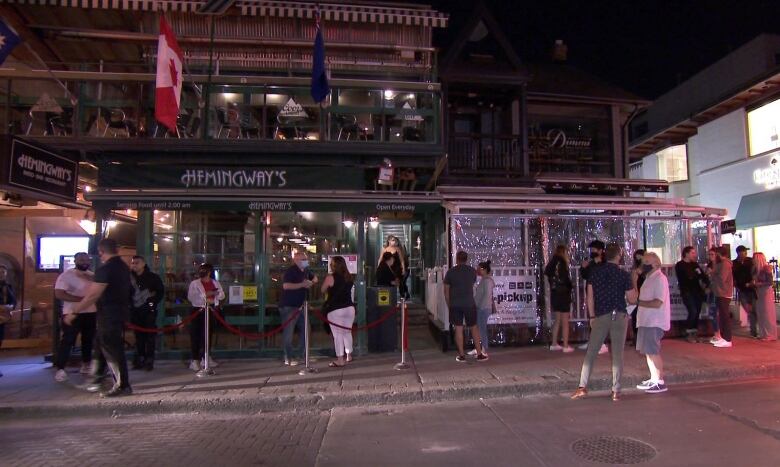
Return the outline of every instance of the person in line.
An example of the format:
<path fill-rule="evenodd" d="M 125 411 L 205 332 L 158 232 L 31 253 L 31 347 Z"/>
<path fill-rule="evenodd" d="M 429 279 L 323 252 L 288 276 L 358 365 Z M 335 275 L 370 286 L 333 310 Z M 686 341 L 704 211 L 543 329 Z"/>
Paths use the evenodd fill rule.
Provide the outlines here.
<path fill-rule="evenodd" d="M 582 262 L 580 269 L 580 275 L 583 281 L 586 281 L 586 288 L 593 271 L 594 271 L 605 264 L 605 243 L 599 240 L 594 240 L 588 245 L 589 251 L 589 259 Z M 605 343 L 600 346 L 598 354 L 600 355 L 608 352 L 608 349 Z M 587 350 L 588 346 L 587 342 L 579 346 L 579 349 L 583 350 Z"/>
<path fill-rule="evenodd" d="M 115 379 L 115 383 L 109 391 L 101 392 L 101 397 L 111 397 L 124 396 L 132 394 L 124 348 L 124 328 L 129 316 L 131 291 L 130 269 L 118 254 L 118 246 L 115 240 L 106 237 L 98 243 L 98 252 L 102 265 L 98 267 L 86 296 L 80 302 L 75 303 L 70 313 L 63 318 L 65 324 L 72 326 L 79 314 L 87 311 L 92 305 L 97 304 L 97 312 L 96 316 L 97 328 L 96 332 L 97 358 L 92 371 L 93 381 L 86 387 L 89 392 L 99 392 L 102 387 L 102 382 L 106 375 L 106 365 L 109 367 Z"/>
<path fill-rule="evenodd" d="M 642 390 L 650 394 L 666 392 L 667 388 L 664 379 L 663 361 L 661 355 L 661 341 L 665 332 L 670 329 L 671 317 L 671 309 L 668 279 L 661 270 L 661 261 L 656 253 L 648 252 L 643 256 L 643 271 L 645 275 L 645 280 L 637 301 L 638 309 L 638 330 L 636 348 L 640 353 L 645 355 L 650 373 L 650 378 L 637 385 L 637 389 Z"/>
<path fill-rule="evenodd" d="M 406 259 L 402 245 L 398 238 L 393 235 L 389 235 L 386 240 L 386 244 L 382 252 L 382 258 L 385 252 L 390 252 L 394 258 L 392 269 L 399 282 L 399 290 L 400 296 L 408 299 L 409 297 L 408 289 L 406 285 L 408 270 Z M 382 261 L 380 257 L 380 265 Z"/>
<path fill-rule="evenodd" d="M 642 262 L 645 251 L 644 249 L 638 249 L 634 251 L 633 258 L 633 267 L 631 273 L 632 283 L 639 294 L 645 278 L 642 268 Z M 632 337 L 632 342 L 635 346 L 638 332 L 637 321 L 637 316 L 638 306 L 632 306 L 632 310 L 629 314 L 631 315 Z"/>
<path fill-rule="evenodd" d="M 449 319 L 455 330 L 455 340 L 458 352 L 456 362 L 466 362 L 466 356 L 464 352 L 464 324 L 469 327 L 474 343 L 474 347 L 479 350 L 476 361 L 487 361 L 489 357 L 482 352 L 482 345 L 477 320 L 477 312 L 474 294 L 474 287 L 477 277 L 477 272 L 468 264 L 468 254 L 464 251 L 457 251 L 456 256 L 456 266 L 448 270 L 443 281 L 443 288 L 445 301 L 449 310 Z"/>
<path fill-rule="evenodd" d="M 565 353 L 572 353 L 575 349 L 569 345 L 569 319 L 571 308 L 571 297 L 573 286 L 570 275 L 568 251 L 566 245 L 558 245 L 553 256 L 545 267 L 544 274 L 548 281 L 550 293 L 550 309 L 555 317 L 552 327 L 551 351 L 557 351 L 561 350 Z M 559 331 L 562 335 L 563 346 L 558 344 Z"/>
<path fill-rule="evenodd" d="M 697 343 L 699 320 L 703 304 L 706 298 L 705 288 L 709 285 L 709 280 L 699 264 L 696 249 L 691 246 L 686 246 L 682 251 L 682 259 L 675 264 L 675 272 L 677 279 L 682 300 L 687 310 L 686 331 L 686 337 L 689 343 Z"/>
<path fill-rule="evenodd" d="M 774 283 L 772 266 L 768 263 L 764 254 L 760 252 L 756 252 L 753 257 L 754 277 L 754 287 L 757 292 L 757 299 L 755 305 L 755 309 L 757 316 L 757 328 L 759 338 L 765 341 L 777 341 L 777 320 L 774 301 L 773 284 Z"/>
<path fill-rule="evenodd" d="M 746 313 L 748 318 L 749 323 L 750 335 L 754 338 L 758 338 L 757 325 L 757 318 L 755 309 L 756 297 L 756 291 L 753 282 L 753 260 L 748 255 L 749 248 L 741 245 L 736 248 L 737 257 L 733 263 L 733 275 L 734 285 L 738 292 L 738 297 L 739 303 Z"/>
<path fill-rule="evenodd" d="M 75 318 L 72 324 L 67 324 L 64 318 L 73 312 L 73 307 L 85 297 L 93 281 L 94 275 L 89 269 L 92 261 L 86 252 L 78 252 L 74 257 L 74 267 L 65 271 L 58 276 L 55 283 L 55 297 L 62 302 L 62 334 L 54 361 L 54 365 L 57 369 L 54 377 L 56 382 L 64 382 L 68 380 L 68 376 L 65 370 L 77 338 L 80 334 L 81 340 L 81 354 L 82 364 L 80 370 L 80 374 L 89 374 L 91 370 L 92 352 L 96 329 L 96 308 L 94 304 L 87 308 Z"/>
<path fill-rule="evenodd" d="M 204 263 L 199 266 L 198 277 L 189 284 L 188 293 L 188 298 L 193 308 L 193 312 L 207 307 L 218 307 L 220 302 L 225 299 L 225 294 L 219 281 L 213 278 L 214 270 L 212 264 Z M 189 370 L 198 371 L 205 366 L 205 312 L 198 315 L 192 322 L 190 326 L 191 359 Z M 212 337 L 216 324 L 216 320 L 211 312 L 209 312 L 209 346 L 213 341 Z M 209 357 L 208 363 L 209 367 L 216 367 L 217 363 Z"/>
<path fill-rule="evenodd" d="M 716 259 L 711 277 L 711 289 L 715 297 L 716 304 L 718 311 L 718 317 L 721 339 L 713 343 L 714 346 L 720 348 L 728 348 L 732 347 L 731 313 L 729 307 L 733 296 L 734 282 L 732 268 L 732 262 L 728 257 L 728 253 L 725 247 L 713 247 L 712 251 L 716 253 Z"/>
<path fill-rule="evenodd" d="M 131 283 L 133 287 L 131 318 L 131 323 L 141 327 L 150 328 L 156 328 L 158 307 L 164 296 L 164 286 L 160 276 L 151 271 L 142 256 L 135 255 L 131 261 Z M 135 331 L 136 352 L 133 363 L 132 368 L 153 371 L 156 345 L 156 333 Z"/>
<path fill-rule="evenodd" d="M 488 321 L 491 314 L 495 313 L 495 308 L 494 293 L 495 283 L 492 277 L 491 268 L 491 261 L 480 262 L 477 270 L 480 280 L 475 293 L 475 301 L 477 308 L 477 318 L 481 343 L 481 352 L 484 356 L 488 354 L 489 341 L 488 332 Z M 468 353 L 474 357 L 479 353 L 477 347 Z"/>
<path fill-rule="evenodd" d="M 623 355 L 628 322 L 627 311 L 627 302 L 632 304 L 636 302 L 637 294 L 631 279 L 630 273 L 621 268 L 622 251 L 619 245 L 612 243 L 606 248 L 606 264 L 593 270 L 587 288 L 586 302 L 590 319 L 591 331 L 588 348 L 582 367 L 579 386 L 571 398 L 575 400 L 585 397 L 590 376 L 599 348 L 609 335 L 612 345 L 612 388 L 611 397 L 613 401 L 618 401 L 620 397 L 623 362 Z"/>
<path fill-rule="evenodd" d="M 393 270 L 395 262 L 395 256 L 387 250 L 382 255 L 380 263 L 376 271 L 376 284 L 380 287 L 398 287 L 400 282 L 399 278 L 396 275 Z"/>
<path fill-rule="evenodd" d="M 11 319 L 13 311 L 16 305 L 16 300 L 13 288 L 7 280 L 8 276 L 8 269 L 4 266 L 0 265 L 0 348 L 2 348 L 5 332 L 5 324 Z M 0 378 L 4 375 L 0 372 Z"/>
<path fill-rule="evenodd" d="M 279 306 L 279 311 L 282 322 L 286 322 L 296 313 L 303 308 L 307 292 L 319 280 L 308 269 L 310 264 L 304 252 L 296 252 L 293 258 L 294 263 L 285 272 L 282 279 L 282 291 Z M 294 322 L 289 323 L 282 332 L 284 365 L 295 366 L 299 364 L 293 352 L 293 338 L 295 329 L 298 329 L 299 337 L 299 346 L 296 353 L 299 357 L 303 356 L 305 344 L 305 317 L 301 311 Z"/>
<path fill-rule="evenodd" d="M 334 347 L 337 359 L 329 363 L 328 367 L 341 367 L 352 361 L 353 345 L 352 333 L 351 329 L 355 318 L 355 309 L 353 299 L 354 280 L 343 257 L 336 256 L 331 258 L 330 265 L 331 274 L 326 277 L 321 287 L 322 293 L 327 293 L 327 298 L 323 307 L 328 319 L 331 323 L 330 327 L 334 342 Z"/>
<path fill-rule="evenodd" d="M 708 261 L 706 267 L 706 275 L 708 279 L 707 295 L 708 305 L 708 314 L 711 324 L 713 332 L 713 336 L 708 343 L 713 344 L 721 340 L 722 338 L 720 334 L 718 310 L 715 296 L 711 287 L 711 280 L 714 273 L 714 268 L 717 261 L 717 255 L 713 248 L 707 252 Z"/>

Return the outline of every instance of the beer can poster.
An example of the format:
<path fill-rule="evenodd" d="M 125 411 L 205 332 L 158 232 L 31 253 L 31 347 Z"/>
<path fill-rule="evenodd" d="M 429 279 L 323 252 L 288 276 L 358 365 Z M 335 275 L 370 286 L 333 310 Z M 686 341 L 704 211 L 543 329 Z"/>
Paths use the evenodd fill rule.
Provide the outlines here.
<path fill-rule="evenodd" d="M 488 324 L 535 324 L 537 320 L 537 280 L 533 268 L 519 269 L 495 270 L 493 278 L 495 283 L 494 294 L 494 299 L 496 306 L 496 313 L 489 315 Z"/>

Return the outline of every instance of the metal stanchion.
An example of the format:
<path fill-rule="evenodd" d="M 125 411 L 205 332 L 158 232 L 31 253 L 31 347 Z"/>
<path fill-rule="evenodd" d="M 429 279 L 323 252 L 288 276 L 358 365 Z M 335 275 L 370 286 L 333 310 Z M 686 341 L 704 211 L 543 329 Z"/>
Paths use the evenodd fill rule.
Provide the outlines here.
<path fill-rule="evenodd" d="M 196 373 L 196 377 L 200 377 L 213 376 L 215 373 L 213 369 L 209 367 L 209 347 L 210 341 L 209 337 L 210 325 L 209 320 L 210 322 L 210 308 L 209 304 L 208 299 L 206 299 L 204 312 L 205 320 L 204 330 L 205 334 L 204 362 L 203 368 Z"/>
<path fill-rule="evenodd" d="M 406 301 L 404 297 L 400 298 L 401 316 L 401 362 L 396 364 L 394 367 L 397 370 L 403 370 L 411 368 L 406 362 L 406 350 L 405 346 L 406 342 Z"/>
<path fill-rule="evenodd" d="M 303 303 L 304 322 L 305 348 L 305 364 L 304 368 L 297 373 L 302 376 L 312 373 L 317 373 L 317 369 L 310 366 L 310 325 L 309 321 L 308 300 Z"/>

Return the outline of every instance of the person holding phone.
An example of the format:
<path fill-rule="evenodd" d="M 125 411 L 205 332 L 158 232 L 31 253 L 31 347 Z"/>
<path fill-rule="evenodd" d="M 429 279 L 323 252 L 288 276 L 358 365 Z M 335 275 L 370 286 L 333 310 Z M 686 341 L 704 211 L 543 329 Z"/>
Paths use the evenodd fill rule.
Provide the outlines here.
<path fill-rule="evenodd" d="M 304 252 L 296 252 L 293 258 L 294 264 L 285 271 L 282 280 L 282 292 L 279 304 L 280 319 L 284 323 L 302 308 L 306 299 L 306 292 L 319 281 L 316 276 L 309 271 L 309 262 Z M 295 359 L 296 355 L 302 357 L 305 346 L 305 317 L 301 312 L 294 321 L 288 324 L 283 331 L 284 365 L 297 366 L 299 361 Z M 299 337 L 299 344 L 296 354 L 293 353 L 293 337 L 295 329 L 298 329 Z"/>

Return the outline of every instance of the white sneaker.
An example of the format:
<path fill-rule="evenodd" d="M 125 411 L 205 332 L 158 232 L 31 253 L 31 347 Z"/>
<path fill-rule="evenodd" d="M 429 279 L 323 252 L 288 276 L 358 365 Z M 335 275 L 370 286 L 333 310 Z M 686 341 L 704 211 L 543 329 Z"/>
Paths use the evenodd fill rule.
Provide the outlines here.
<path fill-rule="evenodd" d="M 563 350 L 563 347 L 557 344 L 553 344 L 555 345 L 551 345 L 549 348 L 550 351 L 559 351 Z"/>
<path fill-rule="evenodd" d="M 643 381 L 635 387 L 639 390 L 647 390 L 656 384 L 657 383 L 650 379 Z"/>
<path fill-rule="evenodd" d="M 199 362 L 195 360 L 191 360 L 190 364 L 189 365 L 189 369 L 193 371 L 200 371 L 201 367 Z"/>
<path fill-rule="evenodd" d="M 731 348 L 732 346 L 732 342 L 721 339 L 721 340 L 713 344 L 715 347 L 722 348 Z"/>
<path fill-rule="evenodd" d="M 708 341 L 712 344 L 715 344 L 717 342 L 721 340 L 721 339 L 715 336 L 714 336 Z"/>
<path fill-rule="evenodd" d="M 588 346 L 588 344 L 587 342 L 578 346 L 576 347 L 580 350 L 587 350 Z"/>
<path fill-rule="evenodd" d="M 467 355 L 472 356 L 476 356 L 477 354 L 477 350 L 475 349 L 472 350 L 467 353 Z"/>
<path fill-rule="evenodd" d="M 59 369 L 55 374 L 55 381 L 58 382 L 64 382 L 68 381 L 68 376 L 64 369 Z"/>
<path fill-rule="evenodd" d="M 80 373 L 83 374 L 91 374 L 92 365 L 91 362 L 89 363 L 82 363 L 80 370 Z"/>
<path fill-rule="evenodd" d="M 215 368 L 220 365 L 212 359 L 210 355 L 208 358 L 208 364 L 209 368 Z M 205 359 L 202 359 L 201 362 L 201 367 L 205 367 Z"/>
<path fill-rule="evenodd" d="M 564 346 L 562 352 L 565 353 L 571 353 L 575 351 L 574 347 L 568 346 L 565 347 Z"/>
<path fill-rule="evenodd" d="M 609 350 L 606 344 L 602 344 L 601 348 L 600 348 L 598 353 L 599 355 L 604 354 L 609 352 Z"/>

